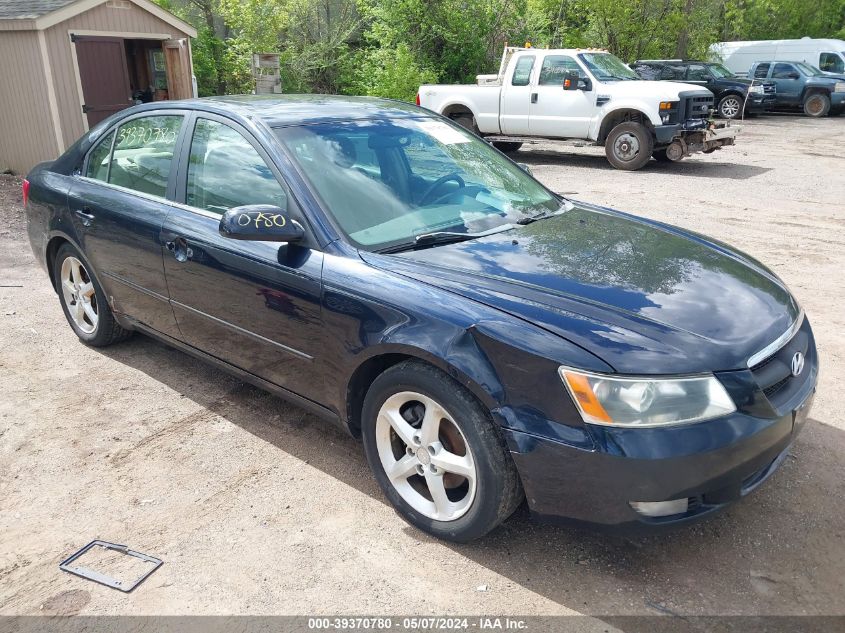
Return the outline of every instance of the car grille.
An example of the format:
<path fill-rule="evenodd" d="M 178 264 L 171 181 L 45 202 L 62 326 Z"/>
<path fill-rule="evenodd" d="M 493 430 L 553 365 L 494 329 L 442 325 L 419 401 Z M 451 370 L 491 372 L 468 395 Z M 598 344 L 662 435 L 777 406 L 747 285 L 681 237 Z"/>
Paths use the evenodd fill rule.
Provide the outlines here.
<path fill-rule="evenodd" d="M 790 398 L 803 384 L 812 371 L 812 366 L 816 361 L 811 341 L 807 319 L 792 338 L 777 351 L 754 366 L 750 370 L 759 388 L 774 407 L 778 408 Z M 798 376 L 793 376 L 791 366 L 793 358 L 796 352 L 801 352 L 804 357 L 804 368 Z"/>
<path fill-rule="evenodd" d="M 707 118 L 714 104 L 714 100 L 712 96 L 691 96 L 686 98 L 685 102 L 685 111 L 687 119 L 694 118 Z"/>
<path fill-rule="evenodd" d="M 771 83 L 773 84 L 763 84 L 763 89 L 765 94 L 769 94 L 772 95 L 776 94 L 776 84 Z"/>

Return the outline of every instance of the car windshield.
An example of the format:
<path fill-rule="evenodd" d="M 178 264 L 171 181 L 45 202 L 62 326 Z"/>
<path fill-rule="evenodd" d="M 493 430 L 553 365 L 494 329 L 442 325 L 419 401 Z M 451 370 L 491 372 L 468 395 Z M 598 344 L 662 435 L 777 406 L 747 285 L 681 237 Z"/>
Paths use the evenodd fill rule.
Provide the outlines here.
<path fill-rule="evenodd" d="M 824 74 L 818 69 L 808 64 L 804 63 L 796 63 L 796 65 L 805 75 L 810 76 L 824 76 Z"/>
<path fill-rule="evenodd" d="M 614 55 L 609 53 L 580 53 L 579 57 L 598 80 L 640 80 L 639 76 Z"/>
<path fill-rule="evenodd" d="M 734 77 L 734 73 L 733 73 L 721 64 L 710 64 L 709 67 L 711 71 L 716 78 L 721 78 Z"/>
<path fill-rule="evenodd" d="M 514 163 L 496 151 L 487 143 L 456 125 L 435 118 L 393 119 L 335 122 L 275 129 L 277 136 L 344 232 L 357 245 L 368 250 L 380 250 L 414 241 L 420 235 L 444 231 L 465 234 L 475 234 L 502 228 L 527 217 L 559 210 L 563 203 Z"/>

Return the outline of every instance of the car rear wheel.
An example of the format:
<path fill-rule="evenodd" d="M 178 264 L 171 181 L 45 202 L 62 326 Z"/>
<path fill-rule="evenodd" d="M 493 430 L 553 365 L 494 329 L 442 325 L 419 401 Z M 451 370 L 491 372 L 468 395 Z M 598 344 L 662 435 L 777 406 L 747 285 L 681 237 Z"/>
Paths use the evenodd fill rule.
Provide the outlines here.
<path fill-rule="evenodd" d="M 821 117 L 825 116 L 829 113 L 831 106 L 830 98 L 826 94 L 816 93 L 808 96 L 803 103 L 803 109 L 805 114 L 812 117 Z"/>
<path fill-rule="evenodd" d="M 721 117 L 727 119 L 735 119 L 741 115 L 743 107 L 743 100 L 737 95 L 730 94 L 721 99 L 718 105 L 718 112 Z"/>
<path fill-rule="evenodd" d="M 607 159 L 613 167 L 623 170 L 638 170 L 648 163 L 653 152 L 653 141 L 651 133 L 644 125 L 634 122 L 626 122 L 615 126 L 610 132 L 605 142 L 605 150 Z"/>
<path fill-rule="evenodd" d="M 106 296 L 88 264 L 74 247 L 67 243 L 60 247 L 54 262 L 54 278 L 57 282 L 57 288 L 63 310 L 70 325 L 80 340 L 89 345 L 97 347 L 107 346 L 125 339 L 132 334 L 117 323 L 108 304 Z"/>
<path fill-rule="evenodd" d="M 416 527 L 442 539 L 463 543 L 483 536 L 512 514 L 522 499 L 522 491 L 516 470 L 497 428 L 476 399 L 460 385 L 439 369 L 418 361 L 406 361 L 388 369 L 375 380 L 367 393 L 363 407 L 362 430 L 365 452 L 376 479 L 388 499 L 403 518 Z"/>
<path fill-rule="evenodd" d="M 478 135 L 479 131 L 474 118 L 471 114 L 460 114 L 453 117 L 453 121 L 462 127 Z"/>

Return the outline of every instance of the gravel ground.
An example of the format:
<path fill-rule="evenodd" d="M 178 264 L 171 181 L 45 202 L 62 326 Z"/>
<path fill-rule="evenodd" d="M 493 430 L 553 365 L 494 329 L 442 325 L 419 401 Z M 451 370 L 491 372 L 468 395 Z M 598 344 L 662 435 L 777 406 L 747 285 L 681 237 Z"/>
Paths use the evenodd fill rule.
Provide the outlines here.
<path fill-rule="evenodd" d="M 103 351 L 85 348 L 72 334 L 44 274 L 35 264 L 26 239 L 17 178 L 0 176 L 0 604 L 0 614 L 573 614 L 845 614 L 845 507 L 841 502 L 845 472 L 845 425 L 839 409 L 843 401 L 845 222 L 845 117 L 817 120 L 773 115 L 746 121 L 739 146 L 674 165 L 653 164 L 638 173 L 611 170 L 600 150 L 534 145 L 517 154 L 553 190 L 676 224 L 728 241 L 767 263 L 792 287 L 814 324 L 823 365 L 818 395 L 808 425 L 782 469 L 755 494 L 706 522 L 663 535 L 628 539 L 535 524 L 522 512 L 481 542 L 461 546 L 438 542 L 406 525 L 387 505 L 369 473 L 359 444 L 296 408 L 142 336 Z M 165 565 L 134 593 L 124 594 L 58 571 L 59 561 L 95 537 L 115 541 L 165 559 Z"/>

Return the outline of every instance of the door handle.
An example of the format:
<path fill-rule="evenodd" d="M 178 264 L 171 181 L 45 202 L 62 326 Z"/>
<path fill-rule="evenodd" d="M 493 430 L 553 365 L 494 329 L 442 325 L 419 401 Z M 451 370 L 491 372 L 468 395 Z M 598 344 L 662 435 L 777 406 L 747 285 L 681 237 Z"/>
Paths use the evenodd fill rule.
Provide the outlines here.
<path fill-rule="evenodd" d="M 176 260 L 181 263 L 185 262 L 193 256 L 193 252 L 191 248 L 189 248 L 185 239 L 180 237 L 165 243 L 166 248 L 171 252 Z"/>
<path fill-rule="evenodd" d="M 84 226 L 89 226 L 94 222 L 95 216 L 91 213 L 89 207 L 83 207 L 85 208 L 75 210 L 74 212 L 76 216 L 80 218 L 81 221 Z"/>
<path fill-rule="evenodd" d="M 531 94 L 531 102 L 532 104 L 536 104 L 538 101 L 538 92 L 537 94 L 536 92 Z"/>

